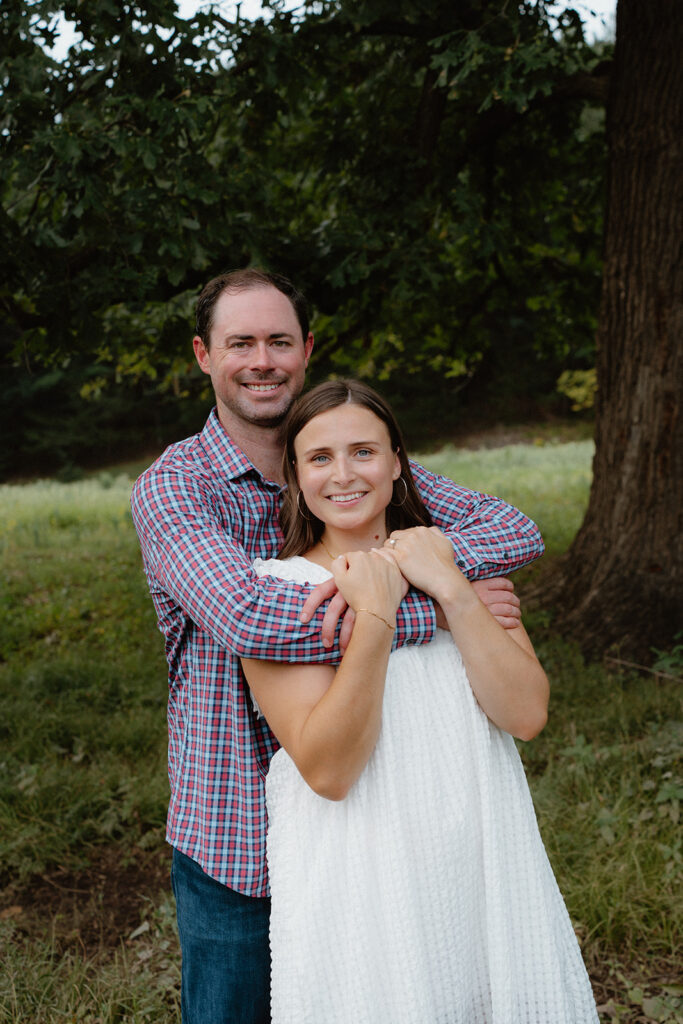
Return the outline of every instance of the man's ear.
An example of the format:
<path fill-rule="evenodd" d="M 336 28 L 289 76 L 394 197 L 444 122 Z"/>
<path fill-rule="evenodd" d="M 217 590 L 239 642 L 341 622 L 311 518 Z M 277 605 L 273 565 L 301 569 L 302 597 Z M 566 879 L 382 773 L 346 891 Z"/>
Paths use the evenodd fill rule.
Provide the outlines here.
<path fill-rule="evenodd" d="M 210 374 L 210 364 L 209 355 L 203 340 L 198 336 L 193 337 L 193 346 L 196 359 L 202 371 L 207 374 Z"/>
<path fill-rule="evenodd" d="M 314 336 L 312 332 L 309 332 L 307 337 L 304 342 L 305 354 L 305 367 L 307 367 L 314 345 Z"/>

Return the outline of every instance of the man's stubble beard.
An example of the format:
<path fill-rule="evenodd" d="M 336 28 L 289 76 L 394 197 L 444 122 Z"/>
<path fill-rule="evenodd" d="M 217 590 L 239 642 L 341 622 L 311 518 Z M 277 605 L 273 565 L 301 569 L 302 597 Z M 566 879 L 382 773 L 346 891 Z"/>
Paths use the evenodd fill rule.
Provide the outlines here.
<path fill-rule="evenodd" d="M 240 402 L 230 401 L 224 401 L 224 404 L 231 415 L 249 425 L 267 429 L 277 429 L 282 425 L 291 408 L 303 391 L 303 386 L 296 395 L 290 395 L 283 409 L 259 415 L 248 407 L 244 407 Z"/>

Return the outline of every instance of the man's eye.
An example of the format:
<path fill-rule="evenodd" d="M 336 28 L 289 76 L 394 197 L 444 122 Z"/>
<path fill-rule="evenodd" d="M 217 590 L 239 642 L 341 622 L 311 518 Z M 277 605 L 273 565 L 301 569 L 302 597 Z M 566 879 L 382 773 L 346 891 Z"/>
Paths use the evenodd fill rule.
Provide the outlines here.
<path fill-rule="evenodd" d="M 276 339 L 273 344 L 279 347 L 290 347 L 291 343 L 286 339 Z"/>

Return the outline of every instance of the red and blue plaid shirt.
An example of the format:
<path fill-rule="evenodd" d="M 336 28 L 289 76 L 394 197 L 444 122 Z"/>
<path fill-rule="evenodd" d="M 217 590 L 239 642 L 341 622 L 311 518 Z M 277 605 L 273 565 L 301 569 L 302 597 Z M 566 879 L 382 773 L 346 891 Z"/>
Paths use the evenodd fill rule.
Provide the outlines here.
<path fill-rule="evenodd" d="M 169 669 L 168 711 L 170 802 L 167 827 L 167 841 L 198 862 L 211 877 L 250 897 L 268 895 L 265 843 L 267 823 L 263 786 L 270 759 L 278 746 L 265 721 L 254 714 L 241 669 L 239 657 L 286 661 L 339 663 L 339 652 L 323 648 L 320 637 L 322 611 L 303 627 L 298 619 L 309 588 L 270 577 L 258 578 L 250 566 L 255 558 L 274 558 L 283 543 L 278 520 L 281 487 L 264 477 L 229 439 L 214 409 L 201 433 L 172 446 L 137 480 L 132 497 L 133 516 L 141 545 L 145 571 L 164 641 Z M 498 499 L 472 492 L 413 464 L 416 483 L 434 521 L 451 538 L 458 563 L 470 579 L 508 573 L 542 554 L 543 546 L 537 527 L 517 510 Z M 431 601 L 412 590 L 400 607 L 395 644 L 420 643 L 431 639 L 436 624 Z"/>

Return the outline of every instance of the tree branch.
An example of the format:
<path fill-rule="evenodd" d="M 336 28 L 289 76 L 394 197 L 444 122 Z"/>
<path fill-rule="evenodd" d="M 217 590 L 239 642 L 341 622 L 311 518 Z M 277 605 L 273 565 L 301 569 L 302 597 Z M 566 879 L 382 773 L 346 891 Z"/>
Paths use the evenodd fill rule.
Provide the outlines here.
<path fill-rule="evenodd" d="M 683 677 L 674 675 L 669 673 L 656 670 L 635 662 L 614 657 L 609 656 L 605 656 L 604 660 L 608 663 L 635 669 L 639 671 L 648 673 L 657 677 L 679 682 L 683 681 Z"/>
<path fill-rule="evenodd" d="M 439 74 L 435 69 L 427 68 L 425 72 L 421 94 L 416 116 L 415 133 L 415 142 L 417 153 L 424 163 L 420 176 L 420 187 L 427 187 L 433 176 L 433 159 L 446 109 L 447 97 L 446 90 L 437 86 Z"/>

